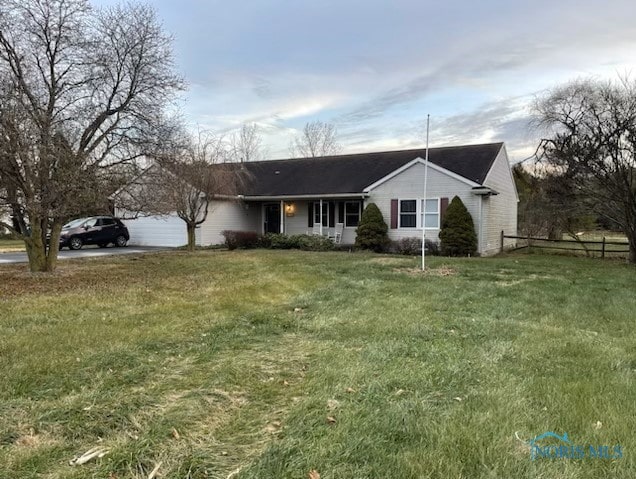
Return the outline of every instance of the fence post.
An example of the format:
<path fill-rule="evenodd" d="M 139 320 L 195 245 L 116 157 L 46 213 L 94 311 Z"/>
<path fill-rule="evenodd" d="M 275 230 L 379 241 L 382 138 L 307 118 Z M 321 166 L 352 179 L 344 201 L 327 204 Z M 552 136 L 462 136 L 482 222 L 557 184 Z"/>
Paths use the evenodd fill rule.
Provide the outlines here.
<path fill-rule="evenodd" d="M 501 230 L 500 237 L 500 253 L 503 253 L 504 249 L 504 230 Z"/>
<path fill-rule="evenodd" d="M 601 258 L 604 259 L 605 257 L 606 242 L 606 238 L 607 237 L 603 236 L 602 241 L 602 245 Z"/>

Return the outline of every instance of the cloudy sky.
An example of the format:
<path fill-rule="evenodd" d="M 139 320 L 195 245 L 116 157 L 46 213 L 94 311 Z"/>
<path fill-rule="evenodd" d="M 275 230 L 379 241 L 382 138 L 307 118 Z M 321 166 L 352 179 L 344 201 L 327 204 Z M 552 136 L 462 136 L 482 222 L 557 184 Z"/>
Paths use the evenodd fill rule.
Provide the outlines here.
<path fill-rule="evenodd" d="M 584 76 L 607 78 L 632 72 L 636 64 L 636 1 L 569 0 L 521 2 L 514 1 L 340 0 L 245 0 L 241 1 L 191 0 L 151 0 L 163 22 L 165 29 L 175 35 L 175 61 L 190 86 L 180 105 L 189 124 L 228 133 L 247 121 L 259 124 L 270 158 L 287 157 L 290 139 L 306 122 L 317 120 L 336 124 L 344 153 L 417 147 L 424 145 L 426 114 L 431 114 L 431 146 L 505 140 L 512 161 L 522 160 L 535 150 L 537 133 L 528 128 L 529 106 L 536 94 L 561 82 Z M 98 0 L 96 4 L 108 4 L 112 0 Z"/>

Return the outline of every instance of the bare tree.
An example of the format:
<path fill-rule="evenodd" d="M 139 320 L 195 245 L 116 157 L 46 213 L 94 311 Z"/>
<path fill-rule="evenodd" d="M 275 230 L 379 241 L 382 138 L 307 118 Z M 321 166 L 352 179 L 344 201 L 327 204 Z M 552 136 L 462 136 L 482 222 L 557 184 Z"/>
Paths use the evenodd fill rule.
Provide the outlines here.
<path fill-rule="evenodd" d="M 134 172 L 136 160 L 143 152 L 145 139 L 152 131 L 153 124 L 175 92 L 183 87 L 183 82 L 174 72 L 170 38 L 164 34 L 153 10 L 146 5 L 131 3 L 104 9 L 92 9 L 86 0 L 0 0 L 0 201 L 10 209 L 13 220 L 1 224 L 25 241 L 31 271 L 51 271 L 55 268 L 62 225 L 70 218 L 107 201 L 107 185 L 113 184 L 114 177 L 128 176 Z"/>
<path fill-rule="evenodd" d="M 546 236 L 551 239 L 562 239 L 564 233 L 579 243 L 589 256 L 587 244 L 580 239 L 579 231 L 592 229 L 595 225 L 595 218 L 586 202 L 581 199 L 572 188 L 571 181 L 542 164 L 534 165 L 530 170 L 519 164 L 513 168 L 513 173 L 519 194 L 518 216 L 520 233 L 531 237 Z"/>
<path fill-rule="evenodd" d="M 610 219 L 620 225 L 628 239 L 630 247 L 629 261 L 636 264 L 636 83 L 627 78 L 616 81 L 578 80 L 557 88 L 537 100 L 535 107 L 539 125 L 545 128 L 549 137 L 541 141 L 538 155 L 568 186 L 569 191 L 580 201 L 585 201 L 593 211 Z"/>
<path fill-rule="evenodd" d="M 204 222 L 213 211 L 217 200 L 224 201 L 230 200 L 236 196 L 243 177 L 241 166 L 226 161 L 231 152 L 223 138 L 201 130 L 194 138 L 178 130 L 163 130 L 163 137 L 149 157 L 155 162 L 145 172 L 119 192 L 116 199 L 118 207 L 123 208 L 133 216 L 144 215 L 162 215 L 175 214 L 185 222 L 187 234 L 187 250 L 194 251 L 196 244 L 196 228 Z"/>
<path fill-rule="evenodd" d="M 315 157 L 339 154 L 341 148 L 337 141 L 337 131 L 335 125 L 318 121 L 306 123 L 302 131 L 297 137 L 293 139 L 290 145 L 290 154 L 294 157 Z"/>
<path fill-rule="evenodd" d="M 258 161 L 265 159 L 265 154 L 263 150 L 262 139 L 256 122 L 250 124 L 243 124 L 240 130 L 232 134 L 230 138 L 231 154 L 233 161 L 240 162 Z"/>

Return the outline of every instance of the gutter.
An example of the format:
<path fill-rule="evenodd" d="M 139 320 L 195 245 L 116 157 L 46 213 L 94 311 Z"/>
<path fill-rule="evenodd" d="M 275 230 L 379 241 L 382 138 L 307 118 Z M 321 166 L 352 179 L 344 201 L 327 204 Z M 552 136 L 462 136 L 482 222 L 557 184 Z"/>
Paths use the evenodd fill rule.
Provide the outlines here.
<path fill-rule="evenodd" d="M 272 195 L 268 196 L 238 195 L 238 198 L 245 201 L 274 200 L 292 200 L 336 198 L 348 198 L 363 199 L 369 197 L 368 193 L 341 193 L 339 194 L 322 194 L 300 195 Z"/>

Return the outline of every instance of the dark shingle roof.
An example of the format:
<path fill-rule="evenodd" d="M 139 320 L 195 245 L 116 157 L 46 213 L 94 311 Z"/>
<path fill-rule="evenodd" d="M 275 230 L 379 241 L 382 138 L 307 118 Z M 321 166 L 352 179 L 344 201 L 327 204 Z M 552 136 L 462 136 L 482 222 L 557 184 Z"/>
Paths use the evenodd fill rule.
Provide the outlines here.
<path fill-rule="evenodd" d="M 313 158 L 302 158 L 242 163 L 243 167 L 247 170 L 249 179 L 241 192 L 246 196 L 314 195 L 327 194 L 361 193 L 364 189 L 417 157 L 425 158 L 425 149 L 408 150 L 342 155 Z M 433 163 L 477 183 L 482 184 L 494 160 L 502 147 L 502 143 L 433 148 L 429 149 L 429 160 Z"/>

